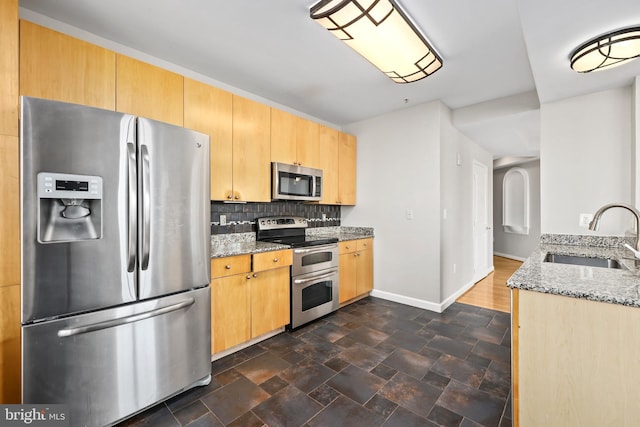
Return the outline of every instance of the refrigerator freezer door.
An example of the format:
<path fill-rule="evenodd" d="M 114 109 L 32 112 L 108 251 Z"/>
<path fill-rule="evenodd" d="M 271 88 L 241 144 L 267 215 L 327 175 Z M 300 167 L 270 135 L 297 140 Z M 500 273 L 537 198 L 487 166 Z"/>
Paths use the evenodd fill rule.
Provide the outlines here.
<path fill-rule="evenodd" d="M 131 243 L 135 236 L 135 226 L 131 232 L 130 212 L 136 218 L 136 205 L 129 206 L 128 199 L 129 174 L 136 176 L 135 170 L 131 170 L 127 146 L 127 141 L 135 143 L 135 116 L 72 104 L 34 98 L 22 97 L 21 131 L 22 271 L 22 322 L 106 307 L 134 301 L 136 297 L 136 278 Z M 83 200 L 83 187 L 76 182 L 61 180 L 59 188 L 67 189 L 67 195 L 77 193 L 77 199 L 48 199 L 39 197 L 37 189 L 37 176 L 45 171 L 51 176 L 66 174 L 100 177 L 102 182 L 102 198 L 98 206 L 95 200 Z M 96 207 L 82 211 L 101 216 L 94 223 L 101 227 L 92 239 L 85 239 L 87 233 L 78 232 L 78 241 L 39 241 L 38 227 L 48 222 L 50 228 L 60 227 L 65 229 L 65 240 L 73 239 L 73 229 L 92 222 L 85 219 L 70 218 L 63 212 L 64 206 L 83 207 L 92 205 Z"/>
<path fill-rule="evenodd" d="M 138 118 L 138 148 L 139 198 L 138 247 L 140 270 L 138 291 L 140 300 L 208 285 L 210 281 L 210 244 L 209 139 L 207 135 L 148 119 Z"/>
<path fill-rule="evenodd" d="M 187 388 L 208 383 L 210 371 L 210 287 L 69 318 L 23 326 L 23 403 L 59 403 L 69 405 L 71 425 L 101 426 L 111 424 Z"/>

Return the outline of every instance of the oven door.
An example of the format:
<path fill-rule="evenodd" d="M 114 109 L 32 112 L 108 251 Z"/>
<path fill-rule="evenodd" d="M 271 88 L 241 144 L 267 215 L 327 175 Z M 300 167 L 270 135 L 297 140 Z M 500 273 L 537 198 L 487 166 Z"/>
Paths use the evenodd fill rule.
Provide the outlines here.
<path fill-rule="evenodd" d="M 304 274 L 312 273 L 321 270 L 338 267 L 338 245 L 334 243 L 332 244 L 294 248 L 293 253 L 292 276 L 298 276 Z"/>
<path fill-rule="evenodd" d="M 295 328 L 334 311 L 339 308 L 339 280 L 338 267 L 326 270 L 299 276 L 292 277 L 292 305 L 291 328 Z"/>

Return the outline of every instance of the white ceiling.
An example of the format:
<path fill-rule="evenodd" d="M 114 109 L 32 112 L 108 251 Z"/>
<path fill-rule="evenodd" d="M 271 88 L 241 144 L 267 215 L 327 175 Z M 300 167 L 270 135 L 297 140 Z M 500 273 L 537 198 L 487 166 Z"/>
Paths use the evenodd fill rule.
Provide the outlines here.
<path fill-rule="evenodd" d="M 369 63 L 309 18 L 309 9 L 318 0 L 20 0 L 21 7 L 189 69 L 223 83 L 336 125 L 341 126 L 412 105 L 439 99 L 455 111 L 464 107 L 480 108 L 484 105 L 495 106 L 495 101 L 536 91 L 540 102 L 547 102 L 609 88 L 630 85 L 634 76 L 640 75 L 640 60 L 605 72 L 580 75 L 569 69 L 568 55 L 579 44 L 606 31 L 640 24 L 640 0 L 460 0 L 456 1 L 426 0 L 399 0 L 444 59 L 444 66 L 432 76 L 414 83 L 402 85 L 394 83 Z M 496 113 L 460 126 L 461 130 L 498 157 L 504 155 L 535 155 L 538 149 L 539 133 L 537 104 L 528 110 L 488 108 Z"/>

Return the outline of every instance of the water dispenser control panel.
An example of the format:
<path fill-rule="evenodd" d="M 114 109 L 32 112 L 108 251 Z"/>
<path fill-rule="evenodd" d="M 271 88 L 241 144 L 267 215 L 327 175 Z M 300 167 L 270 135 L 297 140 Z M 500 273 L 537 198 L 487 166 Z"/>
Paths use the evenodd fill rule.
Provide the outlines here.
<path fill-rule="evenodd" d="M 38 198 L 69 199 L 102 199 L 102 178 L 98 176 L 67 174 L 40 172 L 37 177 L 38 187 Z"/>

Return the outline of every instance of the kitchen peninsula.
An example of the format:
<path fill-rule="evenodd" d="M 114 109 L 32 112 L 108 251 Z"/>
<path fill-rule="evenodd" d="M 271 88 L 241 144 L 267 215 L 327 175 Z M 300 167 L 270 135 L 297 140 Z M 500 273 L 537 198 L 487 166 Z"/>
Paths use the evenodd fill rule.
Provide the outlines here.
<path fill-rule="evenodd" d="M 570 425 L 591 426 L 611 425 L 622 426 L 634 426 L 640 416 L 637 398 L 640 388 L 640 292 L 640 270 L 623 244 L 628 242 L 625 238 L 557 235 L 543 235 L 539 247 L 506 284 L 512 288 L 512 351 L 514 424 L 524 427 L 541 425 L 558 426 Z M 614 260 L 620 264 L 620 268 L 606 268 L 564 264 L 545 261 L 549 253 L 553 254 Z"/>

